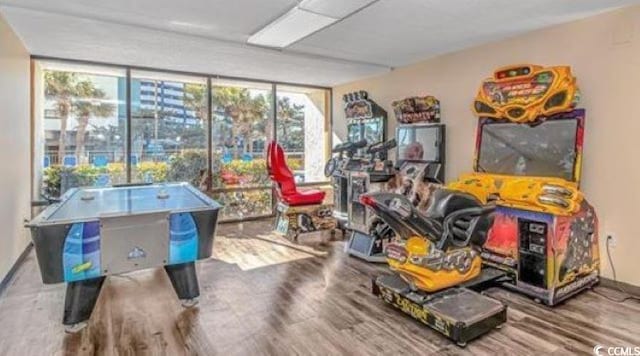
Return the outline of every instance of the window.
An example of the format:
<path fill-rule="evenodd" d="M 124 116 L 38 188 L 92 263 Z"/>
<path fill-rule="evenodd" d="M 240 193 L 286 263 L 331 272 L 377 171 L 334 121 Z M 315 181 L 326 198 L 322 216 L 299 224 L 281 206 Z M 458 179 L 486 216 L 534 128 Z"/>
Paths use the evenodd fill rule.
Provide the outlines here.
<path fill-rule="evenodd" d="M 207 78 L 171 75 L 163 73 L 131 71 L 131 110 L 132 114 L 131 131 L 131 181 L 139 182 L 187 181 L 197 187 L 204 186 L 208 164 L 207 141 Z"/>
<path fill-rule="evenodd" d="M 273 130 L 272 85 L 268 84 L 222 80 L 214 80 L 211 87 L 212 105 L 212 190 L 214 198 L 225 205 L 222 214 L 223 218 L 231 219 L 272 214 L 272 192 L 270 179 L 266 171 L 264 152 L 267 141 L 271 139 Z"/>
<path fill-rule="evenodd" d="M 287 155 L 287 161 L 298 182 L 310 182 L 314 183 L 327 181 L 324 175 L 324 167 L 330 151 L 330 123 L 326 114 L 328 110 L 329 90 L 277 85 L 276 135 L 277 140 L 283 147 Z"/>
<path fill-rule="evenodd" d="M 39 160 L 33 164 L 37 179 L 36 190 L 44 190 L 45 194 L 56 196 L 70 187 L 81 185 L 105 185 L 126 182 L 126 173 L 124 164 L 126 128 L 124 81 L 126 77 L 125 70 L 106 67 L 73 65 L 57 62 L 38 62 L 34 73 L 35 111 L 35 143 L 34 150 Z"/>
<path fill-rule="evenodd" d="M 56 197 L 75 186 L 104 186 L 126 183 L 188 181 L 224 205 L 222 220 L 273 215 L 274 194 L 265 163 L 265 151 L 268 141 L 275 137 L 286 151 L 288 163 L 298 182 L 325 184 L 323 168 L 331 148 L 329 109 L 330 93 L 328 89 L 216 78 L 162 71 L 135 69 L 124 66 L 97 65 L 58 60 L 34 60 L 34 195 Z"/>

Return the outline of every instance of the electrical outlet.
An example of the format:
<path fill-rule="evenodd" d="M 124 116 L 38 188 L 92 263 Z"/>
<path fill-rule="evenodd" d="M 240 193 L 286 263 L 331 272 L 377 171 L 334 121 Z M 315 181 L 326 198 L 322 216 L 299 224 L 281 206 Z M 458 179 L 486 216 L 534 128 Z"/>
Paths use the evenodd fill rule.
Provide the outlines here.
<path fill-rule="evenodd" d="M 608 233 L 607 236 L 607 243 L 610 248 L 615 248 L 617 243 L 617 241 L 614 234 L 610 233 Z"/>

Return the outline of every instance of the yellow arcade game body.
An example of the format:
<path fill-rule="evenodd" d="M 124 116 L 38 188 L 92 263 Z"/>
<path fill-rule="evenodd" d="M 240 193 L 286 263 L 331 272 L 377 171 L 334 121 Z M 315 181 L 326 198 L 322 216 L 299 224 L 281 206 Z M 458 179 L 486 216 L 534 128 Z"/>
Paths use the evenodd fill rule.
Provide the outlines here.
<path fill-rule="evenodd" d="M 474 102 L 473 111 L 479 118 L 476 141 L 474 173 L 466 174 L 448 185 L 449 188 L 470 193 L 484 202 L 495 201 L 497 205 L 494 222 L 483 248 L 482 256 L 484 264 L 505 271 L 515 278 L 505 286 L 531 296 L 549 305 L 553 305 L 597 283 L 599 272 L 598 232 L 596 214 L 579 189 L 585 116 L 585 110 L 576 108 L 579 98 L 579 91 L 569 66 L 518 65 L 497 69 L 492 77 L 483 81 Z"/>

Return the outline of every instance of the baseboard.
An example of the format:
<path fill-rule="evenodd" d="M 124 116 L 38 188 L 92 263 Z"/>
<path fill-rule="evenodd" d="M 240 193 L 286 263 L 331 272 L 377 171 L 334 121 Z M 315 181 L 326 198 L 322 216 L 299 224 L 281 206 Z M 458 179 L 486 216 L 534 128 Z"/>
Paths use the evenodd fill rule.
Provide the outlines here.
<path fill-rule="evenodd" d="M 640 297 L 640 286 L 638 286 L 619 281 L 615 281 L 611 279 L 603 277 L 600 277 L 600 284 L 601 286 L 613 289 L 622 289 L 630 294 L 635 296 Z"/>
<path fill-rule="evenodd" d="M 19 267 L 20 267 L 33 247 L 33 243 L 29 241 L 29 243 L 24 250 L 17 259 L 13 265 L 4 278 L 0 282 L 0 297 L 2 296 L 6 288 L 8 287 L 9 283 L 14 276 Z"/>

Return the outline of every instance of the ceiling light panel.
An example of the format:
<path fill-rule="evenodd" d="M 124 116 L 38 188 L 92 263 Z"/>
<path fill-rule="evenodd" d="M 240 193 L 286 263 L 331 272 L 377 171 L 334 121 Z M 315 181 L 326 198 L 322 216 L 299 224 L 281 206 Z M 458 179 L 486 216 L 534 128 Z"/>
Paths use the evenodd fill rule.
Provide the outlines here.
<path fill-rule="evenodd" d="M 250 37 L 247 42 L 251 44 L 270 47 L 284 48 L 297 41 L 313 33 L 338 21 L 338 19 L 326 16 L 297 7 L 291 10 L 262 29 Z"/>
<path fill-rule="evenodd" d="M 299 8 L 329 17 L 341 19 L 364 7 L 378 0 L 304 0 L 299 3 Z"/>

